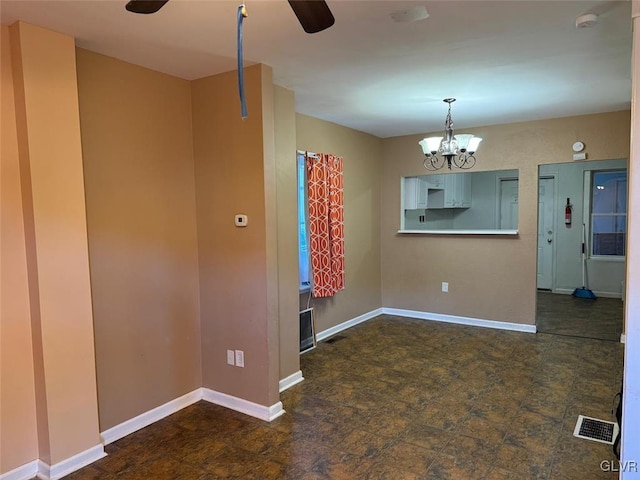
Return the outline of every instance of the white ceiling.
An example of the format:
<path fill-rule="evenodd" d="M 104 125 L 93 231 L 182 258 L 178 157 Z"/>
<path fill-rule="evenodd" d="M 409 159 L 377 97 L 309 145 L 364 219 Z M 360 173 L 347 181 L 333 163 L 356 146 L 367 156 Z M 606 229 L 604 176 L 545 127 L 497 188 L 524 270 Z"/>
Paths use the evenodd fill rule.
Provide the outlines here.
<path fill-rule="evenodd" d="M 336 20 L 335 26 L 313 35 L 304 33 L 286 0 L 245 0 L 249 16 L 244 21 L 244 65 L 260 62 L 273 66 L 275 83 L 296 91 L 296 111 L 383 137 L 436 131 L 442 127 L 446 111 L 442 98 L 457 97 L 452 112 L 456 128 L 619 110 L 631 107 L 631 1 L 534 0 L 488 1 L 376 1 L 327 0 Z M 19 19 L 74 36 L 80 47 L 191 80 L 236 68 L 236 18 L 239 1 L 171 0 L 156 15 L 136 15 L 124 10 L 125 0 L 83 0 L 63 1 L 2 0 L 0 4 L 1 24 L 10 24 Z M 425 4 L 431 17 L 414 23 L 395 23 L 389 13 Z M 575 17 L 590 10 L 601 13 L 598 23 L 590 28 L 576 29 Z"/>

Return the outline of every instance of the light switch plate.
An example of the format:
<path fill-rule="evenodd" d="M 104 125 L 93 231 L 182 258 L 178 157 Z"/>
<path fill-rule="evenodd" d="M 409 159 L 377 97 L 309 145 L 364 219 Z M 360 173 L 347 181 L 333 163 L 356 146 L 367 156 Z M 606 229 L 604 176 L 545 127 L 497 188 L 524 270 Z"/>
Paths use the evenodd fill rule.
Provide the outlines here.
<path fill-rule="evenodd" d="M 236 366 L 240 367 L 244 367 L 244 351 L 242 350 L 235 350 L 235 360 Z"/>

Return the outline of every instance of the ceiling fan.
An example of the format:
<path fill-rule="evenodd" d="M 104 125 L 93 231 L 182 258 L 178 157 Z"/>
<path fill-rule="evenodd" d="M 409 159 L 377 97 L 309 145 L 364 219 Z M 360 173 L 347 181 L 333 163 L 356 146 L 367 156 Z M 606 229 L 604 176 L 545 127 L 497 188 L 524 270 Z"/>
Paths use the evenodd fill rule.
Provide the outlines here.
<path fill-rule="evenodd" d="M 325 0 L 287 0 L 303 28 L 306 33 L 316 33 L 332 26 L 335 21 L 334 17 Z M 162 8 L 169 0 L 130 0 L 126 5 L 125 9 L 133 13 L 146 14 L 151 14 L 156 12 Z"/>

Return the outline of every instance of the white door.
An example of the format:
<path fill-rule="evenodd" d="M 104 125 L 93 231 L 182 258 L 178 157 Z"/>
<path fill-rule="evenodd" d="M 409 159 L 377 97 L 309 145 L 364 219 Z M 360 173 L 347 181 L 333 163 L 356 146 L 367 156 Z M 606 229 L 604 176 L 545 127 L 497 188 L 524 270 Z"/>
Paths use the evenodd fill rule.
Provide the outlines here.
<path fill-rule="evenodd" d="M 499 229 L 504 230 L 518 230 L 518 179 L 500 179 L 500 201 L 499 224 Z"/>
<path fill-rule="evenodd" d="M 554 207 L 555 199 L 554 178 L 539 178 L 539 185 L 538 235 L 537 274 L 537 289 L 552 289 L 553 285 L 553 259 L 554 237 L 554 228 L 555 224 Z"/>

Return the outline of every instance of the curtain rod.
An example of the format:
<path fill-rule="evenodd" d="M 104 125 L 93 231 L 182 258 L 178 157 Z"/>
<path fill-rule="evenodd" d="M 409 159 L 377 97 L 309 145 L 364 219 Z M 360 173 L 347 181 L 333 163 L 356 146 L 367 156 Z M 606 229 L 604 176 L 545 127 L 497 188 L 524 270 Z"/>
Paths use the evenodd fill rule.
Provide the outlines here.
<path fill-rule="evenodd" d="M 309 157 L 316 158 L 316 159 L 319 158 L 317 153 L 300 150 L 297 150 L 298 155 L 299 154 L 303 154 Z"/>

